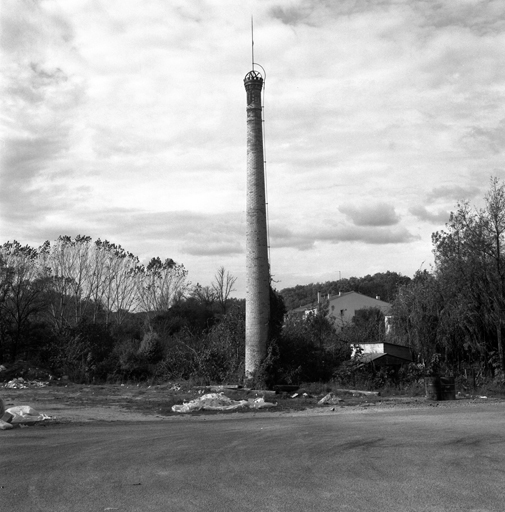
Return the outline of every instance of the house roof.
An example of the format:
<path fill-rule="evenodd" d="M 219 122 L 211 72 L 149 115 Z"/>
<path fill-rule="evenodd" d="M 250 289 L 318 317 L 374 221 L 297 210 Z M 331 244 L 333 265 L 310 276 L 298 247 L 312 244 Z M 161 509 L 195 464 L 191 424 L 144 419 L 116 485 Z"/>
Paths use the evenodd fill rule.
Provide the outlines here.
<path fill-rule="evenodd" d="M 357 342 L 351 344 L 353 345 L 358 345 L 356 346 L 363 345 L 373 345 L 382 344 L 384 347 L 389 346 L 405 348 L 410 350 L 410 347 L 407 345 L 405 345 L 397 343 L 393 343 L 386 341 L 361 341 Z"/>
<path fill-rule="evenodd" d="M 368 300 L 372 300 L 378 302 L 376 303 L 381 303 L 384 305 L 390 306 L 390 303 L 387 302 L 377 298 L 368 296 L 355 291 L 351 291 L 349 292 L 342 292 L 339 294 L 331 295 L 329 298 L 330 301 L 343 299 L 347 296 L 352 295 L 357 295 L 365 298 Z"/>
<path fill-rule="evenodd" d="M 365 353 L 357 356 L 356 355 L 356 359 L 365 364 L 375 362 L 389 365 L 392 364 L 399 364 L 408 363 L 412 361 L 399 356 L 383 353 Z"/>
<path fill-rule="evenodd" d="M 365 298 L 368 300 L 376 301 L 378 303 L 390 307 L 390 303 L 354 291 L 347 292 L 341 292 L 338 294 L 328 296 L 330 301 L 342 299 L 350 295 L 357 295 Z M 314 302 L 311 302 L 290 310 L 290 312 L 295 313 L 302 313 L 308 310 L 316 309 L 318 303 Z"/>
<path fill-rule="evenodd" d="M 388 354 L 384 353 L 364 353 L 366 354 L 361 354 L 356 356 L 356 358 L 365 363 L 368 363 L 381 358 Z"/>
<path fill-rule="evenodd" d="M 295 313 L 302 313 L 308 310 L 316 309 L 317 305 L 318 304 L 311 303 L 309 304 L 303 305 L 296 308 L 290 310 L 290 312 Z"/>

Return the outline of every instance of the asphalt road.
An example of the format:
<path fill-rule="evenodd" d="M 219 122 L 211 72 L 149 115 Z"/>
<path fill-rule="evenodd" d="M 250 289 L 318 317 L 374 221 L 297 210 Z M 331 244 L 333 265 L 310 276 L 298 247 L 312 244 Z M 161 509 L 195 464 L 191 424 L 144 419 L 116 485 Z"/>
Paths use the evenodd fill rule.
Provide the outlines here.
<path fill-rule="evenodd" d="M 505 406 L 504 402 L 470 407 L 374 410 L 325 414 L 289 417 L 202 416 L 153 422 L 133 422 L 48 425 L 0 432 L 0 510 L 16 512 L 124 511 L 286 511 L 293 512 L 356 511 L 503 512 L 505 508 Z"/>

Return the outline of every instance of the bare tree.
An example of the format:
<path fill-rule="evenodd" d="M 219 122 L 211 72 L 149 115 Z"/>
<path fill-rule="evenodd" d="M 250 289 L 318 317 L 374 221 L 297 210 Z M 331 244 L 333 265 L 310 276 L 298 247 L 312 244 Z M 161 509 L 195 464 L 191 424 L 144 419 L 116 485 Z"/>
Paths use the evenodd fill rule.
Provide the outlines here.
<path fill-rule="evenodd" d="M 183 265 L 176 264 L 172 259 L 167 259 L 163 261 L 159 258 L 152 258 L 147 267 L 141 266 L 137 267 L 136 275 L 137 277 L 137 289 L 139 304 L 139 309 L 148 313 L 166 311 L 177 301 L 184 297 L 189 287 L 187 280 L 187 271 Z"/>
<path fill-rule="evenodd" d="M 48 285 L 48 277 L 45 269 L 38 266 L 38 251 L 28 246 L 22 246 L 15 240 L 13 243 L 7 242 L 0 247 L 1 273 L 1 291 L 0 314 L 1 333 L 0 346 L 5 346 L 7 337 L 10 338 L 10 359 L 15 360 L 21 349 L 25 349 L 23 356 L 27 356 L 29 349 L 25 339 L 31 320 L 44 309 L 43 295 Z"/>
<path fill-rule="evenodd" d="M 216 294 L 211 286 L 201 286 L 198 282 L 191 292 L 191 296 L 197 300 L 201 304 L 207 307 L 212 306 L 216 301 Z"/>
<path fill-rule="evenodd" d="M 216 300 L 219 304 L 221 308 L 223 313 L 226 313 L 228 307 L 230 295 L 235 290 L 233 287 L 237 279 L 237 278 L 225 270 L 224 266 L 221 266 L 217 271 L 214 277 L 214 280 L 211 286 L 216 298 Z"/>

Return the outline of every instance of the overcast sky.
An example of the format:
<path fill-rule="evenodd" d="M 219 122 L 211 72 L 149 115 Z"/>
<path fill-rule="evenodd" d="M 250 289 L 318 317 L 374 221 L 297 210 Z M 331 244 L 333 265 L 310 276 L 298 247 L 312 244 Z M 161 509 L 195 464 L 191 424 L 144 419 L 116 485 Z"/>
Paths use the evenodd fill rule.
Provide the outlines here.
<path fill-rule="evenodd" d="M 250 17 L 254 15 L 255 60 L 266 69 L 265 120 L 272 273 L 278 288 L 392 270 L 408 276 L 432 264 L 431 232 L 442 229 L 457 201 L 465 198 L 478 205 L 488 187 L 490 176 L 505 177 L 505 2 L 501 0 L 260 0 L 1 0 L 1 42 L 2 50 L 0 226 L 1 242 L 14 239 L 36 247 L 63 234 L 87 235 L 117 243 L 144 260 L 157 255 L 186 265 L 192 283 L 208 284 L 221 264 L 238 277 L 236 296 L 245 296 L 245 260 L 246 97 L 242 79 L 251 68 Z"/>

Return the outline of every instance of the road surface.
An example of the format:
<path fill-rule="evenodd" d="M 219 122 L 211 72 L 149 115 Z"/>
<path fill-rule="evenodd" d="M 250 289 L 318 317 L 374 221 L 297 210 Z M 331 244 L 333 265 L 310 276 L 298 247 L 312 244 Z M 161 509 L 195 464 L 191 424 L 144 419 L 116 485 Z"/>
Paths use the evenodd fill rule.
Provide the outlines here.
<path fill-rule="evenodd" d="M 484 405 L 355 411 L 342 411 L 289 416 L 204 415 L 149 422 L 101 422 L 82 424 L 52 424 L 0 432 L 0 509 L 13 512 L 162 511 L 262 511 L 310 512 L 339 511 L 503 512 L 505 508 L 505 402 Z"/>

